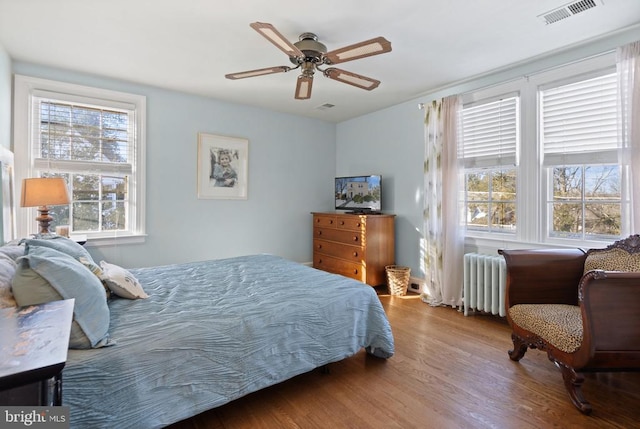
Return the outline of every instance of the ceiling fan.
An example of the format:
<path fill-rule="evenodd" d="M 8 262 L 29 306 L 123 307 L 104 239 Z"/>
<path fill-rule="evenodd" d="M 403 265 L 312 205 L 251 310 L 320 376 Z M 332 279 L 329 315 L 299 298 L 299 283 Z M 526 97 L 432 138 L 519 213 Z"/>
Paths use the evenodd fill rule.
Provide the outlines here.
<path fill-rule="evenodd" d="M 284 72 L 300 68 L 302 73 L 298 76 L 295 94 L 295 99 L 310 99 L 314 74 L 317 69 L 326 77 L 367 90 L 372 90 L 379 86 L 380 81 L 364 76 L 333 67 L 323 69 L 319 66 L 337 64 L 391 51 L 391 43 L 382 36 L 327 52 L 326 46 L 318 41 L 317 35 L 310 33 L 304 33 L 299 36 L 299 41 L 294 43 L 289 42 L 272 24 L 255 22 L 249 25 L 271 42 L 288 56 L 294 67 L 286 66 L 278 66 L 228 74 L 224 76 L 229 79 L 240 79 Z"/>

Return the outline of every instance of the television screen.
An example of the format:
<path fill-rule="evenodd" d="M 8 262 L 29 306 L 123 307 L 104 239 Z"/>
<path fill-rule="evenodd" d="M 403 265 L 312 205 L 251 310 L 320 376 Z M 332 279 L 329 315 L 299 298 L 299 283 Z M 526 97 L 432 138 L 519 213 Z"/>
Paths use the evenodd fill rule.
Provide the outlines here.
<path fill-rule="evenodd" d="M 369 175 L 365 176 L 335 177 L 335 210 L 347 210 L 355 212 L 377 212 L 381 210 L 381 175 Z"/>

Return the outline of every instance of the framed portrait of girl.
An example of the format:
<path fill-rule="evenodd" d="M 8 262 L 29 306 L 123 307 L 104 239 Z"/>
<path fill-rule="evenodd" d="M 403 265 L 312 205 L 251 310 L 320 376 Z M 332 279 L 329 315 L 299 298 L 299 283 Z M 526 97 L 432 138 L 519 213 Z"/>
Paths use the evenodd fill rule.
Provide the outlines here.
<path fill-rule="evenodd" d="M 202 133 L 198 133 L 198 164 L 197 168 L 198 180 L 197 195 L 199 199 L 247 199 L 248 183 L 248 139 Z"/>

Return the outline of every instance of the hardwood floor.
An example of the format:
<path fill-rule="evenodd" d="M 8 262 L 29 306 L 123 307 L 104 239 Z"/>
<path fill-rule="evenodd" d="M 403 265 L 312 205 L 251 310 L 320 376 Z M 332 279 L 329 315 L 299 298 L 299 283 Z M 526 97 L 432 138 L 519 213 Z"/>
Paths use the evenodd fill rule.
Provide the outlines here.
<path fill-rule="evenodd" d="M 583 392 L 594 408 L 591 416 L 584 416 L 572 405 L 564 388 L 560 371 L 539 350 L 529 350 L 521 362 L 511 362 L 506 351 L 511 348 L 510 331 L 506 321 L 496 317 L 478 314 L 466 317 L 454 309 L 441 307 L 435 308 L 421 302 L 417 295 L 411 294 L 405 297 L 379 295 L 390 320 L 395 339 L 396 354 L 386 361 L 370 357 L 362 351 L 352 357 L 330 365 L 329 375 L 316 370 L 255 393 L 171 426 L 172 429 L 369 428 L 505 428 L 640 428 L 640 373 L 587 374 Z"/>

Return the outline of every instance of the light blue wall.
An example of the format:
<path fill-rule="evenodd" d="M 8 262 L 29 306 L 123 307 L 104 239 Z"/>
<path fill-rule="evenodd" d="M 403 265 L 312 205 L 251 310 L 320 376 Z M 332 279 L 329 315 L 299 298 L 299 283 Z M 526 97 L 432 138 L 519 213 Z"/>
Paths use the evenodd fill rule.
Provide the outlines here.
<path fill-rule="evenodd" d="M 147 96 L 147 238 L 144 244 L 94 248 L 88 248 L 96 260 L 104 259 L 127 267 L 147 266 L 258 253 L 271 253 L 301 262 L 311 261 L 312 241 L 310 212 L 333 208 L 332 187 L 335 171 L 335 124 L 201 97 L 30 64 L 15 62 L 13 68 L 15 73 L 140 94 Z M 196 193 L 197 132 L 247 138 L 249 142 L 249 183 L 247 200 L 197 200 Z"/>
<path fill-rule="evenodd" d="M 423 236 L 422 214 L 423 210 L 423 195 L 421 191 L 423 184 L 424 137 L 423 111 L 417 109 L 418 103 L 424 103 L 454 94 L 460 94 L 509 80 L 611 50 L 617 47 L 640 39 L 640 27 L 635 27 L 591 43 L 575 47 L 567 51 L 539 58 L 526 63 L 515 65 L 473 80 L 446 88 L 432 91 L 414 100 L 364 116 L 340 123 L 337 127 L 336 175 L 347 175 L 378 172 L 383 173 L 383 211 L 396 214 L 396 263 L 411 267 L 413 276 L 423 276 L 421 260 L 420 241 Z"/>
<path fill-rule="evenodd" d="M 423 164 L 423 126 L 422 113 L 417 108 L 415 103 L 406 103 L 338 124 L 337 129 L 337 147 L 336 170 L 338 175 L 382 174 L 382 212 L 395 214 L 396 244 L 396 263 L 412 267 L 412 275 L 418 267 L 416 257 L 419 253 L 419 245 L 421 236 Z"/>

